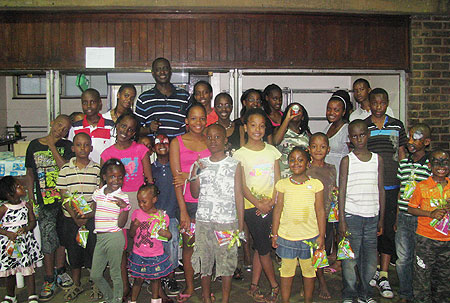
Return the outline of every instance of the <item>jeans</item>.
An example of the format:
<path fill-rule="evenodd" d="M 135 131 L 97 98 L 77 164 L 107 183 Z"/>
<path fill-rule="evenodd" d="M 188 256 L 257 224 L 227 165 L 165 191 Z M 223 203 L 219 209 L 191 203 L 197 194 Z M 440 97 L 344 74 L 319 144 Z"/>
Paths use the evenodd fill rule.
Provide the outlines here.
<path fill-rule="evenodd" d="M 173 272 L 177 267 L 178 269 L 178 255 L 179 239 L 179 235 L 180 233 L 178 227 L 179 223 L 177 219 L 175 218 L 170 218 L 169 229 L 172 235 L 172 238 L 167 242 L 163 241 L 163 245 L 165 253 L 169 255 L 169 259 L 172 264 L 172 268 Z"/>
<path fill-rule="evenodd" d="M 358 297 L 365 300 L 369 295 L 370 287 L 369 283 L 375 273 L 377 264 L 377 236 L 378 216 L 372 217 L 364 217 L 345 213 L 345 221 L 348 228 L 350 245 L 355 255 L 355 259 L 342 260 L 343 284 L 342 299 L 355 299 Z"/>
<path fill-rule="evenodd" d="M 397 230 L 395 238 L 397 256 L 398 258 L 396 262 L 396 269 L 400 285 L 398 293 L 399 297 L 403 299 L 412 300 L 413 298 L 413 289 L 412 285 L 413 273 L 413 265 L 415 246 L 415 239 L 417 224 L 417 216 L 408 215 L 402 212 L 399 212 Z"/>

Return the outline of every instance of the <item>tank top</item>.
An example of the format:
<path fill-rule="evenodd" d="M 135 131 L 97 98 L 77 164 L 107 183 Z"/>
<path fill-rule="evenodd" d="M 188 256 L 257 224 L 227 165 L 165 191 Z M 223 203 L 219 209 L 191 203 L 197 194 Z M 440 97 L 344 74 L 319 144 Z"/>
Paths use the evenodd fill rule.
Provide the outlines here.
<path fill-rule="evenodd" d="M 198 158 L 203 158 L 208 157 L 211 155 L 208 149 L 203 150 L 199 152 L 190 150 L 184 144 L 180 135 L 175 138 L 177 138 L 179 145 L 180 159 L 180 163 L 181 171 L 189 173 L 192 165 Z M 191 194 L 190 187 L 188 184 L 186 187 L 184 196 L 185 202 L 193 203 L 197 203 L 199 199 L 194 199 Z"/>

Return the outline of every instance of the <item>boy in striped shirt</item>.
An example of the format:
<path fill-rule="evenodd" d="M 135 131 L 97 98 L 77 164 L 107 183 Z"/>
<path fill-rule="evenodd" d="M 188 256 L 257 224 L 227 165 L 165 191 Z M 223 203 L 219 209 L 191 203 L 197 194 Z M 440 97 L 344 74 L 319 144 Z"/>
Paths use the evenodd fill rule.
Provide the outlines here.
<path fill-rule="evenodd" d="M 412 285 L 413 269 L 413 260 L 415 248 L 415 237 L 417 225 L 417 217 L 408 213 L 408 204 L 417 184 L 421 181 L 426 180 L 431 174 L 431 170 L 429 164 L 428 156 L 425 150 L 430 144 L 431 129 L 427 124 L 420 123 L 409 129 L 409 137 L 407 147 L 410 154 L 407 158 L 403 159 L 399 162 L 399 166 L 397 176 L 400 181 L 400 191 L 398 201 L 398 212 L 396 224 L 396 233 L 395 240 L 397 257 L 396 266 L 400 287 L 398 293 L 400 298 L 399 302 L 412 302 L 413 298 L 413 289 Z"/>

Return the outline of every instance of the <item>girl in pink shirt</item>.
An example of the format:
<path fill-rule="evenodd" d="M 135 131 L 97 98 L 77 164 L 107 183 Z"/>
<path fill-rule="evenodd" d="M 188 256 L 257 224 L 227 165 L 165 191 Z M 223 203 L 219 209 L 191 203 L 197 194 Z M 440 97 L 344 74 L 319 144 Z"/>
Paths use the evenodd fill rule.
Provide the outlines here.
<path fill-rule="evenodd" d="M 132 215 L 132 223 L 129 233 L 134 239 L 133 249 L 128 261 L 130 275 L 135 278 L 132 290 L 131 299 L 131 303 L 135 303 L 138 297 L 144 280 L 151 280 L 152 303 L 161 303 L 163 298 L 167 301 L 167 297 L 164 293 L 161 287 L 161 278 L 169 275 L 172 271 L 172 265 L 169 257 L 164 251 L 162 241 L 168 241 L 172 236 L 168 228 L 169 224 L 169 217 L 164 211 L 156 209 L 155 205 L 158 199 L 159 190 L 154 184 L 142 185 L 137 194 L 140 209 L 135 210 Z"/>

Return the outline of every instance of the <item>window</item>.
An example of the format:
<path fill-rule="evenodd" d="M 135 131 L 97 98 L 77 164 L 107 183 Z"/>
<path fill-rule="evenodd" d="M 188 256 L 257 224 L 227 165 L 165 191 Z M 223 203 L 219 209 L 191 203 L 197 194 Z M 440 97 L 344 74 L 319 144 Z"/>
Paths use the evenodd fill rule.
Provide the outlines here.
<path fill-rule="evenodd" d="M 46 74 L 40 74 L 38 75 L 34 74 L 30 74 L 26 75 L 21 75 L 14 77 L 15 85 L 14 97 L 35 98 L 45 98 L 46 92 Z"/>
<path fill-rule="evenodd" d="M 81 90 L 76 86 L 76 81 L 77 75 L 62 75 L 63 81 L 62 80 L 63 86 L 61 92 L 62 97 L 74 97 L 79 98 L 81 94 Z M 108 91 L 107 87 L 106 74 L 101 74 L 97 75 L 85 75 L 89 83 L 89 87 L 97 89 L 102 97 L 106 97 Z"/>

